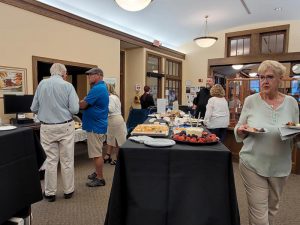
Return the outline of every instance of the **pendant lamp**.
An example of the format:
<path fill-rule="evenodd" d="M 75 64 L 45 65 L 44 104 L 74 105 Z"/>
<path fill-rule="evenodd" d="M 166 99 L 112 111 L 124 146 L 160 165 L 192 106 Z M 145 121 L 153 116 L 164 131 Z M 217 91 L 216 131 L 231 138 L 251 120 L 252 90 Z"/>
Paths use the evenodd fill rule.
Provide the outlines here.
<path fill-rule="evenodd" d="M 208 16 L 205 16 L 205 29 L 204 36 L 199 37 L 194 39 L 194 40 L 198 46 L 204 48 L 210 47 L 219 39 L 216 37 L 208 36 L 207 26 L 207 22 Z"/>
<path fill-rule="evenodd" d="M 116 3 L 122 8 L 128 11 L 139 11 L 143 9 L 149 5 L 153 0 L 115 0 Z"/>

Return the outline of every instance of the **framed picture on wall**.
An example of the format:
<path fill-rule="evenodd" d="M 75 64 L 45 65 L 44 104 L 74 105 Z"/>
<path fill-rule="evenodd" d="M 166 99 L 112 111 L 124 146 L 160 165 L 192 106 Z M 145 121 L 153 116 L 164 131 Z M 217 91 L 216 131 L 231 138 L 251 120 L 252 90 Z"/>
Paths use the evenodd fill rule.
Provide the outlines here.
<path fill-rule="evenodd" d="M 11 67 L 0 66 L 0 97 L 2 98 L 4 94 L 17 94 L 21 95 L 23 94 L 27 94 L 26 81 L 26 70 L 25 68 L 21 68 Z"/>

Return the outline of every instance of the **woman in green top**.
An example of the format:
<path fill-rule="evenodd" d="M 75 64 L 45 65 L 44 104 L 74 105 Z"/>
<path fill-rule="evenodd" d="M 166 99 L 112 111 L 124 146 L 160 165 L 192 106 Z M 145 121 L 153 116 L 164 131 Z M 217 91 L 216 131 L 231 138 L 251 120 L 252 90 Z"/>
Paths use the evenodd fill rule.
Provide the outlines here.
<path fill-rule="evenodd" d="M 282 64 L 276 61 L 266 60 L 259 66 L 258 71 L 260 82 L 260 93 L 254 94 L 246 98 L 244 104 L 239 121 L 235 128 L 235 135 L 237 142 L 243 142 L 243 146 L 240 152 L 240 171 L 245 187 L 248 201 L 250 225 L 270 225 L 274 224 L 274 218 L 278 211 L 279 205 L 279 200 L 284 186 L 290 173 L 292 164 L 291 159 L 291 140 L 281 140 L 279 132 L 279 127 L 288 122 L 299 123 L 299 111 L 297 102 L 293 97 L 283 94 L 278 91 L 280 82 L 282 77 L 285 73 L 286 69 Z M 253 133 L 253 128 L 264 128 L 265 132 L 259 133 Z"/>

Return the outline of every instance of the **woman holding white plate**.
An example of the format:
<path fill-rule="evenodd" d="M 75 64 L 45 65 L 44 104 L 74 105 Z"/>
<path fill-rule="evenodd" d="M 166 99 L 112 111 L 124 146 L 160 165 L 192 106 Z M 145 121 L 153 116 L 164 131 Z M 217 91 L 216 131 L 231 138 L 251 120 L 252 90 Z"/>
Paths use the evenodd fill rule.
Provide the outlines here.
<path fill-rule="evenodd" d="M 278 128 L 290 121 L 297 123 L 299 122 L 299 111 L 297 102 L 293 97 L 279 93 L 279 87 L 282 76 L 285 74 L 286 68 L 279 62 L 270 60 L 266 60 L 259 66 L 258 71 L 260 82 L 260 92 L 249 96 L 245 100 L 239 121 L 235 128 L 235 134 L 237 142 L 243 142 L 243 146 L 240 152 L 240 171 L 245 187 L 248 200 L 249 225 L 274 225 L 274 218 L 278 211 L 280 197 L 292 167 L 291 154 L 292 150 L 291 140 L 281 140 Z M 265 132 L 251 132 L 250 128 L 264 128 Z"/>

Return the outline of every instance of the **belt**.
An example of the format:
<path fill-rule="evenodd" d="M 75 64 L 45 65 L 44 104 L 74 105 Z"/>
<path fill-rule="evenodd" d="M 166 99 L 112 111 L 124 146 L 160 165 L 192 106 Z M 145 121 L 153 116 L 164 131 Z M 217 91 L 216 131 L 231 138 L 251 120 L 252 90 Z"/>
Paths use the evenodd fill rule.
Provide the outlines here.
<path fill-rule="evenodd" d="M 62 122 L 54 123 L 45 123 L 47 122 L 39 121 L 42 123 L 40 124 L 51 125 L 63 124 L 68 123 L 73 121 L 73 119 L 70 119 L 70 120 Z"/>

